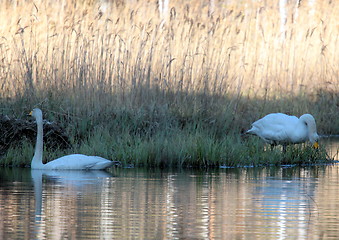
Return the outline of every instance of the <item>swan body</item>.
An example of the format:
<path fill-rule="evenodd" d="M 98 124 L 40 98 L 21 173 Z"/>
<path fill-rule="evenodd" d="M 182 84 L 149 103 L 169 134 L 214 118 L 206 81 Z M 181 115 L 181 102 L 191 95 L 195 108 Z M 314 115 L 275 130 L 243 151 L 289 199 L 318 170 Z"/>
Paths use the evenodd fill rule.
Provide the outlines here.
<path fill-rule="evenodd" d="M 37 125 L 37 136 L 34 156 L 31 162 L 31 169 L 52 170 L 98 170 L 105 169 L 112 166 L 115 163 L 112 161 L 101 157 L 95 156 L 89 156 L 81 154 L 73 154 L 64 156 L 56 159 L 45 164 L 44 165 L 42 161 L 43 151 L 43 124 L 42 111 L 36 107 L 30 114 L 32 116 L 36 119 Z"/>
<path fill-rule="evenodd" d="M 257 135 L 267 143 L 271 144 L 273 146 L 279 144 L 284 145 L 284 151 L 287 144 L 293 144 L 302 143 L 308 141 L 312 143 L 314 148 L 318 148 L 318 143 L 319 137 L 317 133 L 316 124 L 314 117 L 310 114 L 304 114 L 299 118 L 295 116 L 291 116 L 281 113 L 271 113 L 260 119 L 252 123 L 252 127 L 246 133 Z"/>

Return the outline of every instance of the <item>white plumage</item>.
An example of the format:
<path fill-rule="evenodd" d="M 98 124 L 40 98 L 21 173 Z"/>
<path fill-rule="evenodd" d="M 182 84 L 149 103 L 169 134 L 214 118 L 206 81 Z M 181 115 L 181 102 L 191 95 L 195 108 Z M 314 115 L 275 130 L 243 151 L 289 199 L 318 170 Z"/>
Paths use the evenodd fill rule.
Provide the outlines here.
<path fill-rule="evenodd" d="M 299 118 L 295 116 L 291 116 L 281 113 L 271 113 L 253 123 L 251 128 L 246 133 L 257 135 L 267 143 L 271 144 L 273 146 L 279 144 L 283 145 L 285 151 L 286 145 L 291 144 L 301 143 L 309 141 L 313 144 L 314 148 L 318 148 L 318 141 L 319 137 L 317 133 L 316 127 L 316 123 L 314 117 L 310 114 L 304 114 Z"/>
<path fill-rule="evenodd" d="M 43 151 L 43 124 L 42 111 L 36 107 L 30 114 L 32 116 L 36 119 L 37 127 L 37 137 L 35 149 L 35 153 L 32 160 L 31 164 L 31 168 L 34 169 L 59 170 L 98 170 L 105 169 L 113 165 L 114 162 L 101 157 L 95 156 L 89 156 L 81 154 L 73 154 L 64 156 L 49 162 L 44 165 L 42 161 Z"/>

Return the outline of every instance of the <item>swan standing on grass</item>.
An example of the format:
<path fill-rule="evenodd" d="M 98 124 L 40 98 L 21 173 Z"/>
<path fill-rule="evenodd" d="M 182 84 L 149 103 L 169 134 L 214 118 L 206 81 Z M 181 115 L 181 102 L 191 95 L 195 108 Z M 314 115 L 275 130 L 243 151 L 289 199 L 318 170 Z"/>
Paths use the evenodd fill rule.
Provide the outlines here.
<path fill-rule="evenodd" d="M 31 164 L 32 169 L 57 170 L 100 170 L 105 169 L 112 166 L 114 162 L 97 156 L 89 156 L 81 154 L 73 154 L 64 156 L 49 162 L 44 165 L 42 161 L 43 151 L 43 123 L 42 112 L 38 107 L 32 110 L 29 115 L 33 116 L 36 120 L 37 124 L 37 138 L 36 142 L 35 151 Z"/>
<path fill-rule="evenodd" d="M 271 144 L 271 150 L 275 145 L 282 144 L 284 153 L 286 150 L 286 145 L 306 142 L 308 139 L 313 145 L 313 147 L 317 149 L 319 147 L 318 142 L 319 137 L 317 133 L 316 127 L 316 123 L 314 117 L 310 114 L 304 114 L 299 118 L 295 116 L 291 116 L 281 113 L 271 113 L 253 123 L 252 128 L 245 132 L 256 135 L 263 139 L 265 142 Z"/>

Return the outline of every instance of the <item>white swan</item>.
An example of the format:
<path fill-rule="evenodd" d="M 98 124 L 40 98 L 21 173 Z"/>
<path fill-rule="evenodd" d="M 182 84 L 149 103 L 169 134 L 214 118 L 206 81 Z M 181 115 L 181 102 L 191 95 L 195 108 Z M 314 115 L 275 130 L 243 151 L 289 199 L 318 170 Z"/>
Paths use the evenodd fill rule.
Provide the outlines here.
<path fill-rule="evenodd" d="M 89 156 L 81 154 L 73 154 L 64 156 L 49 162 L 44 165 L 42 161 L 43 151 L 43 123 L 42 112 L 39 108 L 35 108 L 29 114 L 36 119 L 37 127 L 37 138 L 36 142 L 35 151 L 31 164 L 32 169 L 57 170 L 98 170 L 105 169 L 113 165 L 114 162 L 101 157 L 95 156 Z"/>
<path fill-rule="evenodd" d="M 283 145 L 283 150 L 286 151 L 286 145 L 306 142 L 308 140 L 312 143 L 314 148 L 319 148 L 318 142 L 319 138 L 316 128 L 316 123 L 314 117 L 310 114 L 304 114 L 299 118 L 295 116 L 291 116 L 281 113 L 271 113 L 260 119 L 252 123 L 252 128 L 247 131 L 246 133 L 257 135 L 267 143 L 271 144 L 272 149 L 275 145 L 279 144 Z"/>

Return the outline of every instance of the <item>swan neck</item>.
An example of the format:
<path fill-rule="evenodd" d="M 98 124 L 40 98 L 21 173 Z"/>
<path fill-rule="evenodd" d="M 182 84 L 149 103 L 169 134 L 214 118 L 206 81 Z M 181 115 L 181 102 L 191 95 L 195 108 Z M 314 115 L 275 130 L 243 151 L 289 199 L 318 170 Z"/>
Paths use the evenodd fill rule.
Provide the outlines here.
<path fill-rule="evenodd" d="M 32 160 L 31 167 L 31 168 L 36 169 L 41 169 L 43 166 L 42 160 L 43 148 L 43 124 L 42 119 L 36 119 L 37 123 L 37 137 L 36 141 L 35 152 Z"/>

